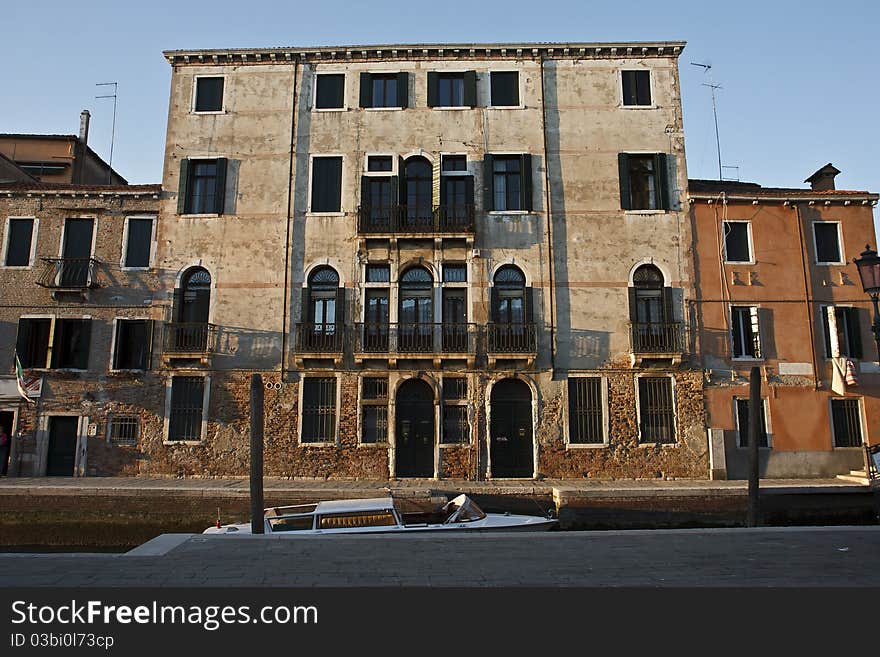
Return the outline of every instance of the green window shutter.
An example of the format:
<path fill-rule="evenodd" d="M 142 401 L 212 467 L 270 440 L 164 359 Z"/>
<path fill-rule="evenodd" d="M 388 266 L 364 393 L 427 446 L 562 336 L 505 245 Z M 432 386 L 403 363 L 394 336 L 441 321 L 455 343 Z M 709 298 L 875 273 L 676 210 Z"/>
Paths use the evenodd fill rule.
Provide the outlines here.
<path fill-rule="evenodd" d="M 500 296 L 496 288 L 493 286 L 488 289 L 490 308 L 490 321 L 497 324 L 500 320 Z"/>
<path fill-rule="evenodd" d="M 404 72 L 399 72 L 397 75 L 397 101 L 398 107 L 404 108 L 408 107 L 408 73 Z"/>
<path fill-rule="evenodd" d="M 523 311 L 524 324 L 537 324 L 534 314 L 534 305 L 533 301 L 534 295 L 534 291 L 532 287 L 525 287 L 523 291 L 524 295 Z"/>
<path fill-rule="evenodd" d="M 439 91 L 438 86 L 438 74 L 435 72 L 427 72 L 427 103 L 429 107 L 438 107 L 438 102 Z"/>
<path fill-rule="evenodd" d="M 466 176 L 465 179 L 465 203 L 470 206 L 474 205 L 474 180 L 473 176 Z"/>
<path fill-rule="evenodd" d="M 74 351 L 77 357 L 74 364 L 74 368 L 88 370 L 90 347 L 91 330 L 92 320 L 83 320 L 79 327 L 79 331 L 76 335 Z"/>
<path fill-rule="evenodd" d="M 494 207 L 493 172 L 493 156 L 485 153 L 483 161 L 483 212 L 493 211 Z"/>
<path fill-rule="evenodd" d="M 529 211 L 533 209 L 533 196 L 532 173 L 532 154 L 522 154 L 520 158 L 521 171 L 522 179 L 520 187 L 521 199 L 521 209 Z"/>
<path fill-rule="evenodd" d="M 372 77 L 370 73 L 361 73 L 360 77 L 359 104 L 361 108 L 365 108 L 372 107 Z"/>
<path fill-rule="evenodd" d="M 637 298 L 636 293 L 636 288 L 632 287 L 628 287 L 629 307 L 630 322 L 637 322 L 638 320 Z"/>
<path fill-rule="evenodd" d="M 341 328 L 344 322 L 345 316 L 345 307 L 346 301 L 345 288 L 341 285 L 337 290 L 335 317 L 335 323 Z"/>
<path fill-rule="evenodd" d="M 464 76 L 464 106 L 476 107 L 477 103 L 476 98 L 476 71 L 465 71 Z"/>
<path fill-rule="evenodd" d="M 20 318 L 18 324 L 18 332 L 16 346 L 16 353 L 23 368 L 27 368 L 36 366 L 41 368 L 46 363 L 38 364 L 31 363 L 31 356 L 29 347 L 30 343 L 31 328 L 32 322 L 26 318 Z"/>
<path fill-rule="evenodd" d="M 369 186 L 370 176 L 361 176 L 361 186 L 360 205 L 363 209 L 371 205 L 372 201 L 369 195 Z"/>
<path fill-rule="evenodd" d="M 147 340 L 146 350 L 145 369 L 150 371 L 152 368 L 152 356 L 154 332 L 155 320 L 147 320 L 146 334 Z"/>
<path fill-rule="evenodd" d="M 619 153 L 618 158 L 619 180 L 621 209 L 631 209 L 631 199 L 629 175 L 628 153 Z"/>
<path fill-rule="evenodd" d="M 662 153 L 654 154 L 654 168 L 657 181 L 655 188 L 657 196 L 657 208 L 667 210 L 670 208 L 669 187 L 669 177 L 667 163 L 667 155 Z"/>
<path fill-rule="evenodd" d="M 861 337 L 860 309 L 853 307 L 846 309 L 847 315 L 847 320 L 851 337 L 851 352 L 849 356 L 854 359 L 861 359 L 863 355 L 863 349 Z"/>
<path fill-rule="evenodd" d="M 401 205 L 406 205 L 406 187 L 405 166 L 406 166 L 404 158 L 399 156 L 398 161 L 397 192 L 396 198 L 398 203 Z M 392 199 L 395 198 L 394 181 L 392 183 Z"/>
<path fill-rule="evenodd" d="M 216 179 L 215 188 L 214 209 L 216 214 L 223 214 L 225 206 L 225 192 L 228 163 L 227 158 L 218 158 L 216 166 Z"/>
<path fill-rule="evenodd" d="M 301 292 L 300 322 L 304 324 L 313 322 L 313 313 L 310 307 L 310 292 L 306 283 L 304 283 Z"/>
<path fill-rule="evenodd" d="M 178 322 L 182 321 L 183 304 L 182 303 L 182 288 L 175 288 L 173 292 L 172 315 L 172 322 Z"/>
<path fill-rule="evenodd" d="M 820 308 L 823 327 L 824 351 L 825 358 L 830 358 L 832 355 L 830 332 L 830 326 L 828 316 L 829 308 L 832 308 L 833 313 L 833 307 L 829 306 L 822 306 Z"/>
<path fill-rule="evenodd" d="M 663 286 L 662 291 L 664 322 L 675 322 L 674 301 L 673 291 L 671 287 L 667 287 Z"/>
<path fill-rule="evenodd" d="M 187 204 L 190 188 L 190 163 L 188 159 L 182 159 L 180 163 L 179 180 L 178 201 L 177 214 L 186 214 L 188 202 Z"/>

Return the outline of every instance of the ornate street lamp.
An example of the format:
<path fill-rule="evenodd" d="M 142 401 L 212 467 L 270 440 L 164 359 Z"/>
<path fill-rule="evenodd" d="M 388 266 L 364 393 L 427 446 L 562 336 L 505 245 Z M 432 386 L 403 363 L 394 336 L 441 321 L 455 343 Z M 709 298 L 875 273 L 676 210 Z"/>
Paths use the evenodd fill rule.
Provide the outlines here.
<path fill-rule="evenodd" d="M 852 261 L 857 265 L 859 274 L 864 292 L 870 296 L 873 303 L 874 313 L 872 327 L 878 350 L 878 359 L 880 359 L 880 310 L 878 310 L 878 295 L 880 295 L 880 257 L 877 252 L 871 249 L 869 244 L 866 244 L 866 250 L 860 254 L 862 256 Z"/>

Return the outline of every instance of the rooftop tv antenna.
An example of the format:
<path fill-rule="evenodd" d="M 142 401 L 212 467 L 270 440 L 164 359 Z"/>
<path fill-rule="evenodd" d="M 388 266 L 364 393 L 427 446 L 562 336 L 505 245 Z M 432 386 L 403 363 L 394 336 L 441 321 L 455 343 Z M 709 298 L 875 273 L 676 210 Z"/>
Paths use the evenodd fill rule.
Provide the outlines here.
<path fill-rule="evenodd" d="M 721 85 L 715 84 L 711 71 L 711 64 L 691 62 L 691 65 L 697 66 L 702 68 L 709 74 L 710 82 L 701 84 L 710 88 L 712 101 L 715 130 L 718 165 L 718 180 L 722 181 L 722 164 L 720 148 L 720 142 L 717 115 L 715 92 L 716 89 L 722 89 Z"/>
<path fill-rule="evenodd" d="M 115 126 L 117 102 L 117 94 L 118 82 L 112 82 L 108 83 L 96 83 L 96 86 L 113 86 L 113 94 L 96 96 L 95 99 L 112 98 L 113 100 L 113 113 L 110 150 L 108 166 L 108 185 L 112 183 L 112 165 L 113 149 L 115 138 Z"/>

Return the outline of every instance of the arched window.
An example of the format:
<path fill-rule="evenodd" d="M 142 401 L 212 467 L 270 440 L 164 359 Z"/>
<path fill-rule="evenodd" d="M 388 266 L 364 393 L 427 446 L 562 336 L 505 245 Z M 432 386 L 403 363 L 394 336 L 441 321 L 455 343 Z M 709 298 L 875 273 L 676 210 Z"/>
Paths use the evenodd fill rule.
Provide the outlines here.
<path fill-rule="evenodd" d="M 341 323 L 342 301 L 339 297 L 339 276 L 333 268 L 324 265 L 312 271 L 308 279 L 306 306 L 307 311 L 306 321 L 313 325 L 313 330 L 317 333 L 335 333 L 337 323 Z"/>
<path fill-rule="evenodd" d="M 526 307 L 526 296 L 525 277 L 520 269 L 512 265 L 506 265 L 497 270 L 493 279 L 493 320 L 499 324 L 523 324 L 531 321 L 531 316 Z"/>
<path fill-rule="evenodd" d="M 433 278 L 429 271 L 422 267 L 411 267 L 401 274 L 399 285 L 399 325 L 399 347 L 401 351 L 420 352 L 427 352 L 432 351 L 433 298 Z"/>
<path fill-rule="evenodd" d="M 433 214 L 432 201 L 433 197 L 432 166 L 426 158 L 419 156 L 413 156 L 406 160 L 404 164 L 403 195 L 405 210 L 402 220 L 407 227 L 414 229 L 433 225 Z"/>
<path fill-rule="evenodd" d="M 632 321 L 642 324 L 658 324 L 666 321 L 663 295 L 664 279 L 661 271 L 655 265 L 645 264 L 636 269 L 633 275 L 633 286 L 630 291 L 631 297 L 631 306 L 630 310 Z"/>
<path fill-rule="evenodd" d="M 187 271 L 182 278 L 181 287 L 179 293 L 179 300 L 177 316 L 178 321 L 184 323 L 194 323 L 204 324 L 208 322 L 210 299 L 211 276 L 207 270 L 201 267 L 194 267 Z"/>

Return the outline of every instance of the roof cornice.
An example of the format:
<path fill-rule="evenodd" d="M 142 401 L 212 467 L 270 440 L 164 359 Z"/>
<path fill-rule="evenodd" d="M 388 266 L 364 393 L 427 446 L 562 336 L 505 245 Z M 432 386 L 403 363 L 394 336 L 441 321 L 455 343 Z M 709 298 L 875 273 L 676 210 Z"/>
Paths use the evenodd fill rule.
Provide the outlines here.
<path fill-rule="evenodd" d="M 297 62 L 396 60 L 447 59 L 538 59 L 543 58 L 604 59 L 630 57 L 678 57 L 686 45 L 684 41 L 658 42 L 575 43 L 419 44 L 328 46 L 308 48 L 253 48 L 186 50 L 170 50 L 162 52 L 170 65 L 190 65 L 251 64 Z"/>
<path fill-rule="evenodd" d="M 831 192 L 818 194 L 814 192 L 801 194 L 796 193 L 788 194 L 760 194 L 716 192 L 690 192 L 688 196 L 690 201 L 704 201 L 710 204 L 715 203 L 723 204 L 732 202 L 747 203 L 755 205 L 763 203 L 781 203 L 785 205 L 797 204 L 818 205 L 865 205 L 876 206 L 880 195 L 874 193 L 854 191 L 848 191 L 836 192 Z"/>

